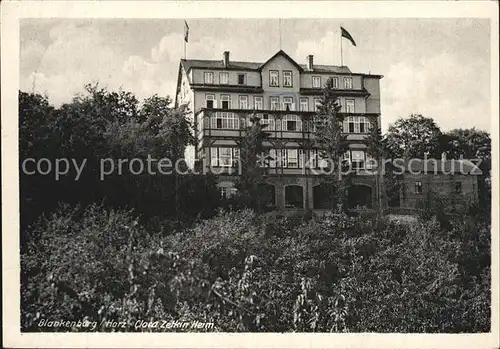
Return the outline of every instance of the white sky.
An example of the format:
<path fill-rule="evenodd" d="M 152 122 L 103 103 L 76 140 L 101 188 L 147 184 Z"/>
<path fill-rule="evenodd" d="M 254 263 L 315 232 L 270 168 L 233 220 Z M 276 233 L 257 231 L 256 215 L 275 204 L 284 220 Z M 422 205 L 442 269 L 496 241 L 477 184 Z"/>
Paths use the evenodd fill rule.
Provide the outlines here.
<path fill-rule="evenodd" d="M 340 64 L 340 23 L 349 31 L 357 43 L 357 48 L 344 39 L 344 63 L 353 71 L 385 75 L 381 82 L 383 129 L 400 117 L 407 117 L 411 112 L 434 118 L 442 130 L 474 127 L 490 131 L 490 25 L 488 19 L 376 19 L 339 20 L 335 19 L 282 19 L 282 48 L 299 63 L 305 63 L 306 55 L 313 54 L 316 64 Z M 21 50 L 20 73 L 21 90 L 46 93 L 53 104 L 57 106 L 70 100 L 75 93 L 82 92 L 85 83 L 97 81 L 110 89 L 122 88 L 134 93 L 141 99 L 154 94 L 174 96 L 179 62 L 183 52 L 183 19 L 23 19 L 20 23 Z M 223 51 L 230 50 L 232 60 L 265 61 L 279 49 L 279 19 L 189 19 L 190 32 L 186 58 L 221 59 Z"/>

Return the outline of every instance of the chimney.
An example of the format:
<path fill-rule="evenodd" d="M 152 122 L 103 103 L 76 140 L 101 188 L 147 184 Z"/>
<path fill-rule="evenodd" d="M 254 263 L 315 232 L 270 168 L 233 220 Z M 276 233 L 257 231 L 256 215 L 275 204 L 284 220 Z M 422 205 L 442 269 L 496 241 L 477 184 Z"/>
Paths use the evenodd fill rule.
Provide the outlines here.
<path fill-rule="evenodd" d="M 313 69 L 313 55 L 308 55 L 307 58 L 307 70 L 312 71 Z"/>
<path fill-rule="evenodd" d="M 223 57 L 223 67 L 225 67 L 225 68 L 229 66 L 229 57 L 230 53 L 229 51 L 225 51 Z"/>

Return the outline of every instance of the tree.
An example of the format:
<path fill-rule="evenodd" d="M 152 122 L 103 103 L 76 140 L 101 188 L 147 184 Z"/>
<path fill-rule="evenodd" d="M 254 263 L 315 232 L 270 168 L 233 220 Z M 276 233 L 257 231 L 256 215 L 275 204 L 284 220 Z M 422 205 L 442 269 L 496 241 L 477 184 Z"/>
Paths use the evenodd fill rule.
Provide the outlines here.
<path fill-rule="evenodd" d="M 490 201 L 491 197 L 491 139 L 489 133 L 475 128 L 469 129 L 453 129 L 442 135 L 441 142 L 442 151 L 446 153 L 447 158 L 452 159 L 466 159 L 474 161 L 481 160 L 478 166 L 482 173 L 479 179 L 478 188 L 479 194 L 480 206 L 488 209 L 491 205 Z"/>
<path fill-rule="evenodd" d="M 427 154 L 428 158 L 440 156 L 440 141 L 441 131 L 432 118 L 427 118 L 419 114 L 411 114 L 409 118 L 399 118 L 395 123 L 390 126 L 386 136 L 387 142 L 387 146 L 392 154 L 393 158 L 400 158 L 404 159 L 417 158 L 423 158 Z"/>
<path fill-rule="evenodd" d="M 160 174 L 157 167 L 158 162 L 152 162 L 151 169 L 157 173 L 152 175 L 146 167 L 148 156 L 155 159 L 169 158 L 174 166 L 177 160 L 182 160 L 186 147 L 194 142 L 189 122 L 186 118 L 187 111 L 185 107 L 175 109 L 170 107 L 171 101 L 169 97 L 160 97 L 156 95 L 146 99 L 140 108 L 134 94 L 122 91 L 115 92 L 87 84 L 85 93 L 74 97 L 72 101 L 56 108 L 50 105 L 46 97 L 20 92 L 19 96 L 20 126 L 20 160 L 24 161 L 25 157 L 75 160 L 80 164 L 85 160 L 85 166 L 77 182 L 72 167 L 71 172 L 57 180 L 52 176 L 20 174 L 21 198 L 21 224 L 23 229 L 41 214 L 51 212 L 61 202 L 85 205 L 95 202 L 103 203 L 106 207 L 134 209 L 145 220 L 153 218 L 161 221 L 175 216 L 179 219 L 195 217 L 202 211 L 204 217 L 213 211 L 207 207 L 214 202 L 212 192 L 213 180 L 202 176 L 198 178 L 187 175 L 182 177 L 171 174 Z M 139 159 L 145 165 L 141 174 L 135 174 L 129 171 L 132 159 Z M 100 178 L 101 160 L 106 160 L 107 171 L 112 164 L 114 169 L 104 180 Z M 200 197 L 193 189 L 202 189 L 205 182 L 210 188 L 203 192 L 211 199 L 205 200 L 193 200 Z M 186 166 L 181 162 L 181 170 L 188 172 Z M 126 160 L 119 171 L 119 160 Z"/>
<path fill-rule="evenodd" d="M 260 123 L 260 118 L 253 113 L 250 118 L 250 124 L 245 127 L 245 136 L 239 141 L 241 170 L 238 182 L 236 186 L 239 192 L 237 197 L 243 202 L 244 206 L 251 207 L 261 212 L 263 204 L 265 200 L 262 188 L 263 181 L 266 169 L 265 165 L 268 159 L 263 159 L 262 155 L 265 149 L 264 145 L 264 141 L 271 135 L 264 130 L 268 126 Z"/>
<path fill-rule="evenodd" d="M 386 151 L 385 144 L 380 128 L 377 122 L 373 119 L 371 128 L 370 133 L 366 139 L 367 145 L 368 146 L 367 150 L 368 154 L 370 154 L 374 161 L 374 165 L 376 165 L 374 176 L 375 181 L 376 191 L 377 212 L 380 217 L 383 215 L 383 211 L 386 199 L 385 196 L 384 180 L 385 168 L 383 162 Z"/>
<path fill-rule="evenodd" d="M 342 125 L 343 119 L 340 114 L 341 106 L 339 102 L 339 97 L 338 92 L 334 89 L 332 79 L 329 78 L 323 90 L 323 95 L 317 112 L 314 118 L 315 132 L 316 142 L 320 149 L 321 155 L 324 159 L 328 159 L 331 172 L 327 178 L 327 182 L 330 189 L 330 198 L 331 210 L 334 211 L 338 208 L 345 209 L 346 193 L 346 177 L 342 177 L 342 168 L 340 160 L 347 149 L 346 137 L 342 129 Z"/>

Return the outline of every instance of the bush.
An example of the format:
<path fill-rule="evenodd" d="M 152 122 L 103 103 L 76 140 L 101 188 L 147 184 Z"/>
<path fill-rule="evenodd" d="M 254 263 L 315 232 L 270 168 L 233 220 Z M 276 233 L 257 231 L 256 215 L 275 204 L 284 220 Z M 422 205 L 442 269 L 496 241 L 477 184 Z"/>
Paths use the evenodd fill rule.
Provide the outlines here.
<path fill-rule="evenodd" d="M 97 205 L 84 210 L 64 207 L 51 216 L 40 219 L 31 231 L 29 248 L 22 258 L 22 327 L 24 331 L 41 331 L 37 326 L 38 319 L 89 319 L 101 324 L 104 318 L 127 323 L 123 331 L 149 330 L 134 328 L 138 319 L 215 322 L 216 331 L 379 332 L 469 332 L 489 331 L 490 284 L 489 225 L 476 222 L 456 222 L 451 230 L 443 230 L 436 220 L 402 224 L 378 218 L 350 217 L 343 213 L 324 218 L 277 217 L 272 215 L 257 215 L 252 211 L 220 213 L 214 218 L 200 222 L 190 229 L 165 236 L 149 234 L 130 212 L 105 210 Z M 113 329 L 100 327 L 105 332 Z"/>

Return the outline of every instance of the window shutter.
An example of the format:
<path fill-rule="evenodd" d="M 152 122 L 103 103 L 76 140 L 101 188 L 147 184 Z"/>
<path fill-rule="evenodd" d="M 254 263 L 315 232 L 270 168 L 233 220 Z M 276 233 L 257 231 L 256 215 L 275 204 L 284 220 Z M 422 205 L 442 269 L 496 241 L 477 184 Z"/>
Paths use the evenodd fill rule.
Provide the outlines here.
<path fill-rule="evenodd" d="M 303 168 L 304 166 L 304 164 L 303 149 L 299 149 L 298 154 L 299 159 L 298 160 L 299 164 L 299 168 Z"/>

